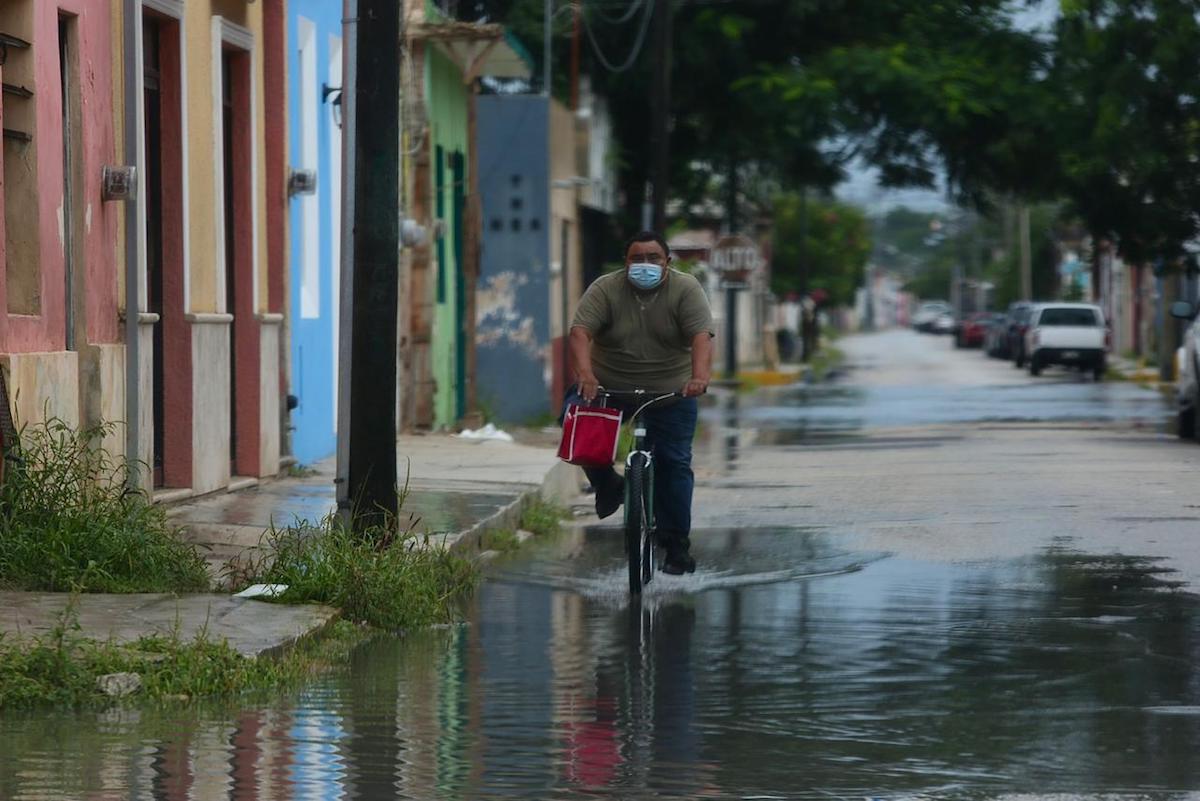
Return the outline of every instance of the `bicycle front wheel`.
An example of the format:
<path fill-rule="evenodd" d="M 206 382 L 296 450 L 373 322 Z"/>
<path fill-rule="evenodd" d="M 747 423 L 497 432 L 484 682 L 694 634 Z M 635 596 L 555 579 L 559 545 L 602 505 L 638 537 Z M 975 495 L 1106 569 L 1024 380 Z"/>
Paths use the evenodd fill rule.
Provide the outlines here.
<path fill-rule="evenodd" d="M 634 453 L 630 459 L 625 479 L 626 494 L 625 507 L 625 541 L 628 566 L 629 589 L 632 594 L 640 594 L 644 583 L 650 580 L 645 571 L 646 549 L 650 539 L 648 499 L 646 492 L 648 466 L 646 456 L 641 453 Z"/>

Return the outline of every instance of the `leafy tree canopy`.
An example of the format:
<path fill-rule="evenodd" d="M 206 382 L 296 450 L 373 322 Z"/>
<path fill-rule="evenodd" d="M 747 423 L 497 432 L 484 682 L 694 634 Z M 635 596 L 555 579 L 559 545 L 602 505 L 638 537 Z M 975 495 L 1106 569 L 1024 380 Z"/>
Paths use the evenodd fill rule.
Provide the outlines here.
<path fill-rule="evenodd" d="M 870 224 L 860 208 L 830 200 L 807 200 L 798 193 L 785 193 L 775 200 L 772 289 L 779 294 L 822 289 L 834 305 L 849 305 L 853 303 L 856 289 L 862 285 L 865 267 L 871 252 Z"/>
<path fill-rule="evenodd" d="M 1047 81 L 1056 99 L 1061 178 L 1058 188 L 1095 236 L 1116 239 L 1125 258 L 1135 262 L 1179 259 L 1184 253 L 1186 243 L 1197 236 L 1200 201 L 1200 72 L 1196 66 L 1196 42 L 1200 40 L 1200 3 L 1193 0 L 1065 0 L 1056 29 L 1053 65 Z"/>
<path fill-rule="evenodd" d="M 1117 241 L 1124 257 L 1134 262 L 1179 260 L 1200 230 L 1200 69 L 1196 69 L 1196 43 L 1200 41 L 1200 0 L 1062 0 L 1060 14 L 1049 32 L 1029 31 L 1014 23 L 1026 0 L 675 0 L 671 66 L 671 189 L 683 209 L 714 199 L 748 216 L 771 212 L 774 199 L 803 187 L 825 191 L 839 182 L 851 158 L 879 168 L 886 186 L 931 186 L 941 171 L 952 193 L 965 204 L 986 211 L 998 200 L 1065 201 L 1093 236 Z M 640 35 L 651 0 L 580 0 L 584 23 L 583 68 L 612 108 L 626 229 L 636 224 L 649 169 L 651 71 L 658 54 L 653 37 Z M 505 22 L 541 65 L 543 0 L 458 0 L 458 16 Z M 555 92 L 567 95 L 572 13 L 555 15 Z M 632 56 L 624 72 L 607 68 Z"/>

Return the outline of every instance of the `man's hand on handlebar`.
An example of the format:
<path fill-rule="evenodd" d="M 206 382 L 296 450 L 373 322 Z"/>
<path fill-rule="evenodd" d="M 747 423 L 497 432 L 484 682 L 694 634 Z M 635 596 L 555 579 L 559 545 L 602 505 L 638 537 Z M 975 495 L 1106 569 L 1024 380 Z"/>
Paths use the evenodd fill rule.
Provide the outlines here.
<path fill-rule="evenodd" d="M 579 395 L 588 403 L 592 403 L 595 399 L 599 390 L 599 383 L 595 376 L 580 376 L 577 385 Z"/>

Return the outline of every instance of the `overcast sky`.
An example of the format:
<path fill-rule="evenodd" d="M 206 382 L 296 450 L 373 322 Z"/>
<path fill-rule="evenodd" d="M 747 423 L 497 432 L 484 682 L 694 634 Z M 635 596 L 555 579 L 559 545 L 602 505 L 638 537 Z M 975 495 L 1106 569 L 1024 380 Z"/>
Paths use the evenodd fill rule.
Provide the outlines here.
<path fill-rule="evenodd" d="M 920 210 L 933 211 L 946 209 L 945 188 L 939 179 L 939 188 L 932 190 L 910 189 L 895 190 L 878 187 L 876 170 L 861 165 L 850 168 L 848 179 L 834 190 L 840 199 L 865 207 L 872 213 L 882 212 L 897 206 L 908 206 Z M 1058 15 L 1059 0 L 1030 0 L 1013 16 L 1017 25 L 1030 30 L 1048 27 Z"/>

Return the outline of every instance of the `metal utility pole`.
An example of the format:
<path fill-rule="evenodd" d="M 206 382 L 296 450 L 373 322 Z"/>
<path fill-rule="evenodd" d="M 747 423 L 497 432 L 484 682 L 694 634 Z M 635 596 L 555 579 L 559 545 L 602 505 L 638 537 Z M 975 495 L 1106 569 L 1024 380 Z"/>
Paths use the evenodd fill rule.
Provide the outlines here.
<path fill-rule="evenodd" d="M 1022 203 L 1019 209 L 1020 274 L 1021 278 L 1021 295 L 1023 300 L 1032 300 L 1032 266 L 1030 220 L 1030 213 L 1028 205 Z"/>
<path fill-rule="evenodd" d="M 341 240 L 340 262 L 336 269 L 340 270 L 338 310 L 337 431 L 336 473 L 335 482 L 338 515 L 344 525 L 350 524 L 352 505 L 348 479 L 350 450 L 349 443 L 351 396 L 350 371 L 353 334 L 354 217 L 355 159 L 355 96 L 357 53 L 357 0 L 343 0 L 343 36 L 342 127 Z"/>
<path fill-rule="evenodd" d="M 357 0 L 355 52 L 353 95 L 355 118 L 351 145 L 353 149 L 353 300 L 351 329 L 349 450 L 346 496 L 358 528 L 389 522 L 398 512 L 397 477 L 397 353 L 400 229 L 400 137 L 401 5 L 393 0 Z"/>
<path fill-rule="evenodd" d="M 669 174 L 670 98 L 671 94 L 670 73 L 672 58 L 672 0 L 655 0 L 654 36 L 656 61 L 652 86 L 651 117 L 652 143 L 650 176 L 653 186 L 653 229 L 661 233 L 666 230 L 666 207 L 669 188 Z"/>

